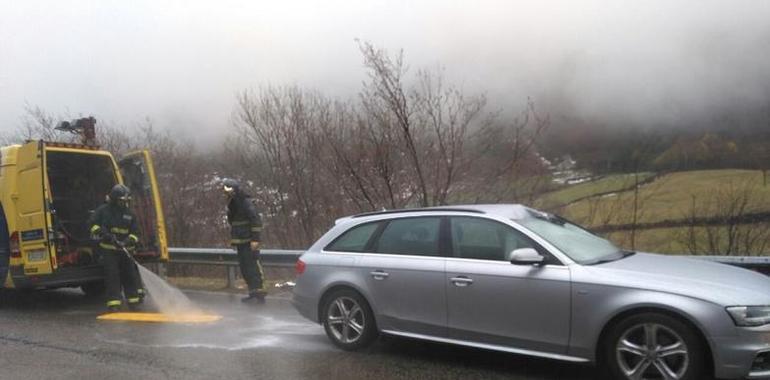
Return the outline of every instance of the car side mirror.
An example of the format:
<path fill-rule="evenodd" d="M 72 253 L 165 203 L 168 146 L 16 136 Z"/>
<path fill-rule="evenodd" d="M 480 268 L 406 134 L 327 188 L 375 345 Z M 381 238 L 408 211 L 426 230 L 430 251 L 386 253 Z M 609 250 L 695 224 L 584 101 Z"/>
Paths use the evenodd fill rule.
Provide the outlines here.
<path fill-rule="evenodd" d="M 540 255 L 535 249 L 531 248 L 521 248 L 512 251 L 510 255 L 510 263 L 517 265 L 539 265 L 543 263 L 545 259 L 544 256 Z"/>

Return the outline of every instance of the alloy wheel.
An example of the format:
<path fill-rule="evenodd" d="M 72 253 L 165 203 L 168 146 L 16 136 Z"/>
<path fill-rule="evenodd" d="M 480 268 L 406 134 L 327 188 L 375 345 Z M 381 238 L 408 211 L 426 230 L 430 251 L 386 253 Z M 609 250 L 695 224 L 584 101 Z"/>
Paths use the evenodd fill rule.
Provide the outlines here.
<path fill-rule="evenodd" d="M 617 342 L 615 349 L 617 362 L 622 372 L 628 379 L 635 380 L 681 380 L 687 371 L 690 361 L 689 351 L 684 339 L 672 329 L 657 323 L 641 323 L 633 326 L 625 331 Z"/>
<path fill-rule="evenodd" d="M 346 344 L 354 343 L 360 339 L 364 333 L 367 323 L 364 312 L 361 306 L 357 301 L 349 297 L 339 297 L 330 303 L 327 313 L 326 320 L 335 339 L 340 342 Z"/>

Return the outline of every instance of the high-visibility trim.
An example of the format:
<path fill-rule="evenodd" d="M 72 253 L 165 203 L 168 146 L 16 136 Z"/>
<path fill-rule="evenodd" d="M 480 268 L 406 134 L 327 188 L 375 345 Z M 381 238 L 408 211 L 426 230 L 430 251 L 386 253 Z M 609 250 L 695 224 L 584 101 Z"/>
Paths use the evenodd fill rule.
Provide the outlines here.
<path fill-rule="evenodd" d="M 144 294 L 144 289 L 140 288 L 138 290 L 137 288 L 137 293 L 140 295 Z"/>
<path fill-rule="evenodd" d="M 248 243 L 252 240 L 250 239 L 231 239 L 231 244 L 243 244 Z"/>
<path fill-rule="evenodd" d="M 250 224 L 250 221 L 234 221 L 230 224 L 233 226 L 242 226 Z"/>
<path fill-rule="evenodd" d="M 111 300 L 107 301 L 107 307 L 115 306 L 119 306 L 123 303 L 119 300 Z"/>
<path fill-rule="evenodd" d="M 138 297 L 129 297 L 131 298 L 127 298 L 127 302 L 131 304 L 139 303 L 140 302 L 140 298 Z"/>
<path fill-rule="evenodd" d="M 99 246 L 102 248 L 112 250 L 117 250 L 117 247 L 114 245 L 106 243 L 99 243 Z"/>
<path fill-rule="evenodd" d="M 134 242 L 138 242 L 139 240 L 139 239 L 136 235 L 132 234 L 128 235 L 128 238 L 134 241 Z"/>
<path fill-rule="evenodd" d="M 257 259 L 256 262 L 258 271 L 259 271 L 262 284 L 259 288 L 255 289 L 258 291 L 264 291 L 266 290 L 264 285 L 266 280 L 265 279 L 263 268 L 259 259 Z"/>
<path fill-rule="evenodd" d="M 93 225 L 90 230 L 90 231 L 92 234 L 100 230 L 102 228 L 98 225 Z"/>
<path fill-rule="evenodd" d="M 130 232 L 129 229 L 125 228 L 113 227 L 109 230 L 113 233 L 123 234 L 127 234 Z"/>
<path fill-rule="evenodd" d="M 253 232 L 260 232 L 262 231 L 262 227 L 252 227 L 251 230 Z"/>

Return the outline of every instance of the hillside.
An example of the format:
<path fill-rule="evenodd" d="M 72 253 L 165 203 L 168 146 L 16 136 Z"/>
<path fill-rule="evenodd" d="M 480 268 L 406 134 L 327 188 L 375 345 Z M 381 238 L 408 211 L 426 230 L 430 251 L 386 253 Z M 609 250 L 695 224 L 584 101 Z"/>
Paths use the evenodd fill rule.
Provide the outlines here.
<path fill-rule="evenodd" d="M 654 177 L 654 173 L 639 173 L 638 179 L 632 174 L 620 174 L 605 176 L 592 181 L 582 183 L 573 185 L 554 191 L 545 194 L 536 200 L 535 207 L 542 209 L 550 209 L 562 206 L 587 198 L 601 194 L 606 194 L 633 188 L 635 181 L 646 182 Z"/>
<path fill-rule="evenodd" d="M 537 208 L 550 208 L 571 220 L 599 231 L 606 231 L 609 238 L 626 247 L 644 250 L 671 253 L 734 254 L 770 254 L 770 184 L 765 184 L 761 171 L 743 170 L 705 170 L 701 171 L 676 172 L 658 176 L 648 173 L 639 174 L 641 185 L 635 193 L 633 175 L 616 175 L 569 187 L 543 195 L 536 202 Z M 649 181 L 643 184 L 641 177 Z"/>

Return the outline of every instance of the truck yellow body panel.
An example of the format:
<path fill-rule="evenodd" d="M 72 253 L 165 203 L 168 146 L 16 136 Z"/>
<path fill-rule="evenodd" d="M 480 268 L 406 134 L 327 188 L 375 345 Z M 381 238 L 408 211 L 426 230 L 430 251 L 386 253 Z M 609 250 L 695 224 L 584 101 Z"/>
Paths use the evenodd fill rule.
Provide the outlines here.
<path fill-rule="evenodd" d="M 21 145 L 13 145 L 0 148 L 0 283 L 5 288 L 50 288 L 81 285 L 103 280 L 103 271 L 93 251 L 86 221 L 89 213 L 104 201 L 104 197 L 114 184 L 124 183 L 121 167 L 110 153 L 90 146 L 32 141 Z M 151 158 L 148 151 L 141 151 L 142 171 L 148 173 L 150 189 L 147 196 L 151 201 L 151 219 L 153 244 L 145 249 L 145 258 L 153 260 L 168 260 L 168 251 L 166 233 L 159 193 Z"/>

